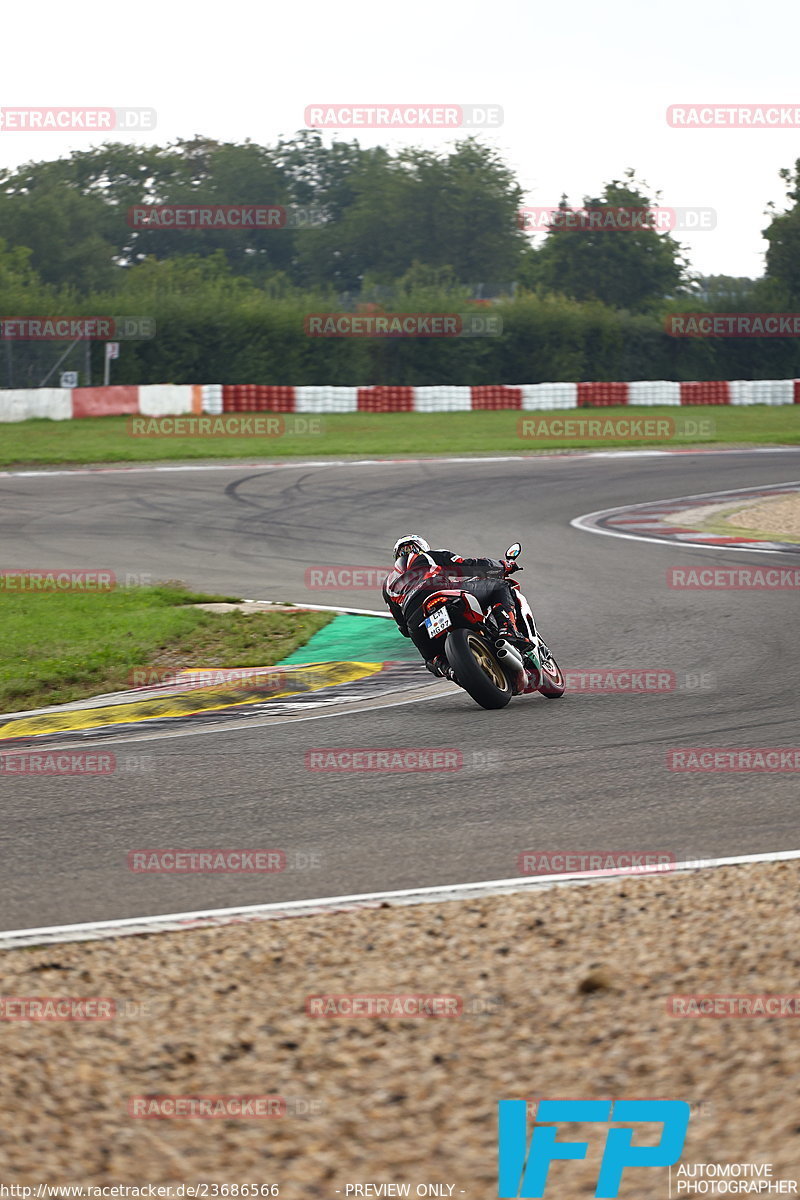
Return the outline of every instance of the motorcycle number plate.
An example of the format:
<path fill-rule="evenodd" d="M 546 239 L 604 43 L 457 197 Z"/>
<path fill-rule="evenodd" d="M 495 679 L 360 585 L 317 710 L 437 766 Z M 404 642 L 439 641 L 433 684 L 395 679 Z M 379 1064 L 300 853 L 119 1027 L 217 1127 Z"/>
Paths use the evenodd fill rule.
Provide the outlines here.
<path fill-rule="evenodd" d="M 424 624 L 428 632 L 429 638 L 434 638 L 438 636 L 447 629 L 451 627 L 451 622 L 449 614 L 446 608 L 442 607 L 424 620 Z"/>

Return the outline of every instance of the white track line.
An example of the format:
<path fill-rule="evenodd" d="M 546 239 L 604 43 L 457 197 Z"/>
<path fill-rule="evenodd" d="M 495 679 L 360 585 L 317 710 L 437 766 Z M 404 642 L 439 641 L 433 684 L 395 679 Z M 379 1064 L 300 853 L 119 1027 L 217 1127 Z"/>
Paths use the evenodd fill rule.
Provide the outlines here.
<path fill-rule="evenodd" d="M 736 496 L 749 492 L 763 492 L 769 488 L 764 485 L 756 485 L 748 488 L 732 489 L 727 492 L 710 492 L 670 498 L 632 505 L 626 505 L 584 514 L 571 520 L 570 525 L 585 532 L 665 546 L 673 550 L 685 548 L 699 548 L 705 550 L 717 550 L 730 552 L 784 554 L 783 550 L 717 544 L 698 541 L 682 541 L 672 540 L 667 537 L 657 538 L 597 526 L 590 522 L 619 513 L 646 510 L 655 505 L 667 505 L 688 500 L 700 500 L 710 497 Z M 790 481 L 774 485 L 776 490 L 787 488 L 800 488 L 800 481 Z M 675 513 L 679 514 L 680 510 L 676 508 Z"/>
<path fill-rule="evenodd" d="M 230 471 L 253 468 L 263 471 L 295 468 L 404 465 L 422 463 L 474 464 L 537 461 L 581 461 L 588 458 L 663 457 L 684 456 L 692 454 L 728 454 L 799 453 L 800 447 L 788 445 L 712 450 L 660 450 L 650 449 L 628 450 L 531 452 L 527 454 L 496 456 L 444 457 L 434 455 L 421 458 L 380 458 L 357 460 L 331 460 L 323 459 L 252 462 L 233 460 L 229 463 L 183 464 L 174 465 L 94 466 L 72 469 L 0 470 L 0 478 L 32 478 L 82 476 L 103 473 L 117 474 L 213 471 Z"/>
<path fill-rule="evenodd" d="M 29 477 L 72 476 L 102 473 L 140 473 L 236 470 L 251 468 L 260 470 L 303 469 L 317 467 L 374 466 L 403 465 L 436 462 L 459 464 L 482 463 L 503 463 L 517 461 L 526 461 L 532 458 L 548 460 L 554 458 L 563 459 L 609 456 L 611 452 L 596 452 L 568 454 L 546 453 L 540 455 L 532 454 L 524 455 L 455 457 L 397 458 L 350 460 L 313 459 L 304 461 L 289 459 L 282 461 L 214 463 L 152 466 L 148 465 L 128 467 L 120 466 L 89 467 L 74 469 L 13 471 L 0 471 L 0 476 Z M 669 455 L 670 451 L 619 451 L 626 455 Z"/>
<path fill-rule="evenodd" d="M 505 879 L 482 882 L 350 895 L 221 909 L 216 909 L 11 931 L 0 933 L 0 950 L 56 943 L 99 940 L 104 938 L 228 925 L 367 908 L 462 900 L 471 898 L 534 891 L 549 887 L 645 877 L 718 867 L 793 860 L 800 859 L 800 849 L 671 864 L 668 872 L 635 873 L 629 870 L 616 870 Z"/>
<path fill-rule="evenodd" d="M 605 515 L 596 513 L 572 519 L 570 525 L 585 532 L 614 537 L 641 542 L 646 542 L 675 550 L 690 549 L 714 550 L 736 553 L 765 554 L 785 554 L 786 552 L 778 549 L 748 548 L 737 546 L 705 543 L 690 541 L 673 541 L 611 530 L 582 523 L 594 516 Z"/>
<path fill-rule="evenodd" d="M 266 604 L 289 611 L 293 609 L 320 611 L 328 611 L 345 614 L 364 615 L 392 619 L 390 613 L 373 610 L 369 610 L 358 608 L 347 608 L 334 606 L 307 604 L 303 602 L 292 602 L 286 603 L 282 602 L 265 600 L 244 599 L 238 602 L 248 604 L 255 603 Z"/>

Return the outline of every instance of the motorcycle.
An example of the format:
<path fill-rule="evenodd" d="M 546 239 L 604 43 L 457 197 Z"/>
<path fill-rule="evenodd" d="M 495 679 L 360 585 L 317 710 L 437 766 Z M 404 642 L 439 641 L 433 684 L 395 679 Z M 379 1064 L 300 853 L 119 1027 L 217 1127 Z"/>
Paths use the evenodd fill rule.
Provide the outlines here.
<path fill-rule="evenodd" d="M 531 610 L 516 581 L 508 578 L 517 609 L 517 623 L 532 644 L 535 664 L 525 661 L 519 648 L 502 636 L 494 614 L 483 609 L 479 600 L 469 592 L 461 589 L 443 589 L 429 595 L 423 603 L 423 626 L 435 646 L 435 654 L 445 654 L 455 676 L 455 681 L 484 709 L 504 708 L 515 695 L 539 692 L 550 700 L 562 697 L 565 690 L 564 676 L 545 643 L 536 632 Z M 521 552 L 521 545 L 517 541 L 506 550 L 506 558 L 515 562 Z"/>

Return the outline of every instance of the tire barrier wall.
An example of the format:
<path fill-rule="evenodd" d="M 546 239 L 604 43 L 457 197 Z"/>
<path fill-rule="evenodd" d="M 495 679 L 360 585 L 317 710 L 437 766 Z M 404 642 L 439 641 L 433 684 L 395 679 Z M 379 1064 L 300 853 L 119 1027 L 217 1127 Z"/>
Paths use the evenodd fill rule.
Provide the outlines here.
<path fill-rule="evenodd" d="M 68 389 L 54 388 L 0 390 L 0 422 L 14 422 L 37 418 L 60 420 L 82 417 L 135 414 L 154 416 L 253 412 L 302 413 L 395 412 L 444 412 L 514 410 L 527 411 L 618 406 L 800 404 L 800 380 L 783 380 L 590 382 L 463 386 L 353 386 L 347 387 L 220 384 L 190 385 L 139 385 Z"/>

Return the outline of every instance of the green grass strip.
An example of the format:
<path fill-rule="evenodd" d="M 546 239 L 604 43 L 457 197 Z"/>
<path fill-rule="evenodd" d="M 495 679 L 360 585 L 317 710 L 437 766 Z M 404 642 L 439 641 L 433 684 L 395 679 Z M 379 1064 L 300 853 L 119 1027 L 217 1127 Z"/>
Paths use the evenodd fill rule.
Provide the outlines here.
<path fill-rule="evenodd" d="M 0 588 L 0 712 L 11 712 L 63 703 L 129 688 L 135 682 L 131 672 L 141 667 L 165 676 L 181 668 L 209 667 L 270 666 L 280 661 L 331 620 L 330 614 L 310 612 L 209 613 L 190 605 L 236 598 L 193 593 L 178 586 L 160 585 L 92 593 L 14 593 Z"/>
<path fill-rule="evenodd" d="M 321 432 L 267 437 L 136 437 L 131 435 L 128 417 L 86 418 L 60 422 L 37 420 L 3 424 L 0 442 L 0 467 L 117 462 L 160 462 L 202 459 L 344 456 L 524 453 L 545 450 L 640 447 L 664 448 L 698 444 L 795 444 L 800 442 L 800 405 L 772 406 L 735 406 L 627 407 L 536 412 L 500 411 L 448 413 L 411 413 L 310 415 L 305 424 Z M 658 438 L 617 436 L 525 436 L 523 421 L 548 422 L 585 419 L 608 421 L 636 419 L 667 422 Z"/>

